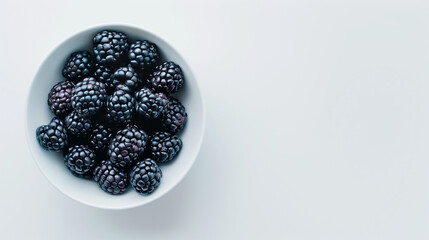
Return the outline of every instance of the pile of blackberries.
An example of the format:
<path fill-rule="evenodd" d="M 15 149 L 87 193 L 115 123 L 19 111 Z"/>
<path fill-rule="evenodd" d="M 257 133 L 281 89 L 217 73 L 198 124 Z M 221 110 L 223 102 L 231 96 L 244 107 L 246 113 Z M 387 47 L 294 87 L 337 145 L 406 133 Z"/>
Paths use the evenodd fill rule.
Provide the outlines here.
<path fill-rule="evenodd" d="M 162 176 L 159 165 L 172 161 L 182 148 L 182 141 L 177 135 L 185 126 L 187 119 L 185 108 L 178 99 L 171 96 L 184 86 L 184 77 L 180 66 L 171 61 L 161 62 L 160 52 L 156 44 L 146 40 L 139 40 L 130 44 L 126 35 L 119 31 L 103 30 L 93 37 L 93 48 L 91 52 L 86 50 L 73 52 L 66 61 L 62 73 L 66 79 L 54 85 L 48 95 L 48 105 L 54 116 L 50 123 L 37 128 L 36 135 L 40 146 L 49 151 L 64 152 L 64 164 L 74 176 L 95 180 L 104 191 L 113 194 L 124 193 L 130 183 L 137 192 L 144 194 L 150 194 L 159 186 Z"/>

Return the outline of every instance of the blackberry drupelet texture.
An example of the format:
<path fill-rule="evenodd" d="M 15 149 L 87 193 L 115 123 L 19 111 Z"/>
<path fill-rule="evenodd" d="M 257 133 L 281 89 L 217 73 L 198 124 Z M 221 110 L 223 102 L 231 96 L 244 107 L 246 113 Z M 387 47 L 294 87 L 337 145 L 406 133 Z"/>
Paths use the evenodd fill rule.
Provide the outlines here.
<path fill-rule="evenodd" d="M 152 70 L 155 65 L 160 57 L 158 51 L 157 45 L 153 43 L 146 40 L 142 41 L 137 41 L 131 44 L 128 56 L 129 57 L 131 66 L 135 68 L 138 71 L 144 73 Z"/>
<path fill-rule="evenodd" d="M 148 138 L 147 134 L 136 126 L 134 125 L 129 125 L 123 129 L 118 131 L 111 141 L 108 147 L 108 155 L 112 164 L 117 167 L 121 168 L 129 166 L 136 162 L 139 156 L 144 152 Z"/>
<path fill-rule="evenodd" d="M 68 135 L 66 130 L 65 125 L 59 118 L 53 118 L 49 124 L 41 126 L 36 129 L 36 136 L 40 146 L 46 150 L 50 151 L 54 151 L 58 152 L 65 149 L 68 144 Z"/>
<path fill-rule="evenodd" d="M 103 165 L 111 165 L 110 161 L 106 160 L 102 160 L 99 165 L 96 166 L 93 171 L 93 178 L 97 183 L 100 178 L 102 172 L 101 170 Z"/>
<path fill-rule="evenodd" d="M 91 131 L 92 125 L 91 121 L 86 117 L 80 116 L 74 111 L 67 115 L 64 121 L 66 129 L 67 129 L 71 136 L 77 139 L 83 139 L 88 137 Z"/>
<path fill-rule="evenodd" d="M 94 59 L 91 53 L 87 51 L 76 51 L 78 52 L 73 52 L 67 61 L 63 69 L 62 73 L 64 77 L 75 82 L 79 81 L 86 77 L 89 77 L 92 73 L 94 66 Z"/>
<path fill-rule="evenodd" d="M 67 153 L 64 158 L 65 164 L 69 170 L 73 173 L 78 176 L 82 176 L 83 177 L 86 173 L 90 172 L 95 163 L 96 157 L 94 151 L 83 145 L 77 145 L 69 148 Z"/>
<path fill-rule="evenodd" d="M 98 152 L 102 152 L 107 150 L 107 147 L 111 139 L 112 135 L 112 131 L 111 129 L 100 124 L 95 124 L 95 126 L 91 133 L 90 137 L 89 146 L 93 149 Z"/>
<path fill-rule="evenodd" d="M 179 132 L 183 129 L 186 124 L 187 120 L 187 115 L 185 107 L 182 105 L 180 101 L 172 97 L 169 97 L 168 101 L 168 105 L 163 115 L 163 125 L 166 131 L 175 134 Z"/>
<path fill-rule="evenodd" d="M 166 106 L 168 102 L 167 96 L 163 93 L 155 93 L 147 88 L 143 88 L 135 93 L 136 105 L 135 109 L 137 114 L 144 119 L 154 119 L 159 117 L 162 113 Z"/>
<path fill-rule="evenodd" d="M 128 67 L 121 67 L 119 68 L 112 74 L 110 79 L 108 79 L 106 84 L 109 91 L 113 91 L 117 86 L 121 84 L 125 85 L 130 88 L 132 92 L 139 88 L 142 82 L 137 73 L 131 66 L 126 66 Z"/>
<path fill-rule="evenodd" d="M 184 79 L 182 71 L 179 65 L 175 64 L 176 63 L 169 61 L 171 62 L 165 62 L 155 68 L 155 71 L 151 74 L 150 79 L 151 86 L 157 91 L 161 92 L 170 93 L 174 93 L 178 91 L 182 87 L 184 83 Z"/>
<path fill-rule="evenodd" d="M 105 88 L 105 84 L 96 81 L 94 77 L 89 77 L 76 84 L 76 86 L 72 93 L 72 97 L 71 102 L 73 108 L 79 115 L 89 117 L 95 115 L 99 111 L 105 106 L 105 102 L 107 97 Z"/>
<path fill-rule="evenodd" d="M 93 75 L 96 80 L 97 81 L 101 83 L 107 84 L 110 79 L 111 75 L 112 75 L 116 68 L 113 68 L 106 66 L 99 65 L 97 64 Z"/>
<path fill-rule="evenodd" d="M 134 97 L 128 93 L 120 89 L 114 92 L 113 95 L 108 98 L 106 105 L 106 117 L 115 125 L 122 125 L 131 122 L 133 116 L 135 103 Z"/>
<path fill-rule="evenodd" d="M 130 173 L 130 182 L 136 191 L 143 194 L 147 194 L 151 193 L 157 189 L 160 183 L 162 176 L 162 171 L 158 166 L 155 161 L 148 158 L 142 161 L 138 162 L 132 169 Z"/>
<path fill-rule="evenodd" d="M 158 163 L 165 163 L 170 161 L 174 159 L 177 154 L 179 153 L 182 147 L 182 142 L 180 138 L 176 135 L 172 135 L 166 132 L 157 132 L 153 135 L 152 135 L 149 141 L 149 145 L 151 157 Z"/>
<path fill-rule="evenodd" d="M 133 94 L 133 93 L 132 89 L 128 86 L 123 84 L 120 84 L 115 87 L 115 91 L 121 90 L 127 93 L 132 94 Z"/>
<path fill-rule="evenodd" d="M 121 194 L 127 189 L 128 183 L 128 177 L 126 172 L 114 166 L 108 161 L 102 161 L 101 165 L 96 167 L 94 171 L 94 180 L 98 182 L 101 189 L 108 193 L 115 195 Z"/>
<path fill-rule="evenodd" d="M 93 50 L 96 60 L 99 65 L 108 66 L 118 66 L 126 58 L 128 51 L 129 46 L 127 36 L 123 33 L 115 31 L 104 30 L 96 34 L 93 39 L 93 46 L 94 44 Z"/>
<path fill-rule="evenodd" d="M 75 87 L 74 83 L 70 81 L 63 81 L 54 85 L 50 91 L 48 95 L 48 104 L 51 111 L 52 112 L 58 117 L 62 118 L 72 111 L 71 101 L 72 93 L 72 92 Z"/>

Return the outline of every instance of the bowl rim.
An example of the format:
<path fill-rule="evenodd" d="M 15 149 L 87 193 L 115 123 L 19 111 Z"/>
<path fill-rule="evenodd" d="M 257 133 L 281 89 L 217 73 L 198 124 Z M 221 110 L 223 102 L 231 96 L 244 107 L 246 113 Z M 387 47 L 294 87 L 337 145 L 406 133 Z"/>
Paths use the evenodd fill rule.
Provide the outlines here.
<path fill-rule="evenodd" d="M 184 55 L 177 50 L 172 44 L 150 30 L 141 27 L 136 25 L 125 23 L 107 23 L 103 24 L 98 24 L 90 26 L 78 31 L 75 31 L 67 37 L 55 45 L 43 59 L 39 65 L 30 83 L 26 93 L 25 122 L 26 136 L 27 144 L 32 157 L 42 174 L 48 181 L 52 185 L 63 194 L 76 201 L 85 205 L 101 209 L 112 210 L 124 210 L 143 206 L 151 203 L 159 199 L 167 194 L 179 184 L 189 172 L 194 165 L 197 158 L 200 152 L 205 132 L 206 122 L 206 109 L 204 95 L 198 82 L 195 74 Z M 30 132 L 35 132 L 29 129 L 29 119 L 30 97 L 31 92 L 34 87 L 36 78 L 40 73 L 41 68 L 52 54 L 69 39 L 83 32 L 98 29 L 96 28 L 115 29 L 127 28 L 146 32 L 161 40 L 180 56 L 186 64 L 189 70 L 188 75 L 192 75 L 195 80 L 195 85 L 201 97 L 201 132 L 199 133 L 198 140 L 196 143 L 196 150 L 193 155 L 191 164 L 182 172 L 177 180 L 173 183 L 171 187 L 161 194 L 154 197 L 145 202 L 130 204 L 122 206 L 116 206 L 112 207 L 106 206 L 100 206 L 74 197 L 68 194 L 49 178 L 48 177 L 38 161 L 36 159 L 36 155 L 31 146 L 34 139 L 30 139 L 35 136 L 30 136 Z"/>

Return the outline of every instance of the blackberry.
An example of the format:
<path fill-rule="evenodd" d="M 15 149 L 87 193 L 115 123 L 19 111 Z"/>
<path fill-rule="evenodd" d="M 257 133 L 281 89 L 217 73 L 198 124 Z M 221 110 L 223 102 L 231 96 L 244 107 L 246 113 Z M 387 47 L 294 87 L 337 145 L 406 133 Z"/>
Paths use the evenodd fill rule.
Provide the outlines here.
<path fill-rule="evenodd" d="M 94 179 L 93 178 L 93 171 L 92 169 L 87 172 L 83 174 L 78 174 L 72 171 L 71 172 L 74 176 L 88 180 Z"/>
<path fill-rule="evenodd" d="M 182 142 L 180 138 L 176 135 L 172 135 L 166 132 L 157 132 L 149 139 L 149 145 L 151 156 L 153 159 L 159 163 L 163 163 L 171 161 L 178 154 L 182 147 Z"/>
<path fill-rule="evenodd" d="M 106 160 L 102 160 L 100 164 L 101 165 L 96 166 L 93 171 L 93 178 L 97 183 L 100 178 L 102 171 L 101 172 L 101 167 L 104 165 L 111 165 L 110 161 Z"/>
<path fill-rule="evenodd" d="M 106 98 L 107 97 L 104 83 L 97 82 L 94 77 L 89 77 L 91 78 L 86 78 L 82 81 L 76 84 L 76 86 L 72 93 L 71 103 L 74 110 L 80 115 L 89 117 L 93 115 L 99 111 L 104 107 Z"/>
<path fill-rule="evenodd" d="M 91 75 L 93 70 L 94 65 L 94 61 L 93 57 L 90 52 L 86 51 L 76 51 L 78 52 L 73 52 L 70 56 L 65 65 L 62 72 L 63 76 L 68 79 L 76 82 L 82 79 Z"/>
<path fill-rule="evenodd" d="M 94 128 L 91 133 L 89 143 L 90 147 L 96 151 L 101 152 L 106 150 L 112 136 L 112 131 L 111 129 L 100 124 L 96 124 Z"/>
<path fill-rule="evenodd" d="M 145 119 L 154 119 L 159 117 L 162 113 L 168 102 L 166 95 L 163 93 L 153 93 L 149 88 L 143 88 L 135 93 L 136 105 L 136 113 Z"/>
<path fill-rule="evenodd" d="M 137 163 L 132 169 L 130 173 L 130 182 L 137 192 L 144 194 L 149 194 L 156 190 L 160 183 L 162 176 L 162 171 L 158 166 L 155 161 L 148 158 L 144 160 Z"/>
<path fill-rule="evenodd" d="M 84 176 L 84 174 L 88 173 L 94 165 L 95 164 L 96 156 L 93 150 L 89 149 L 87 146 L 81 145 L 77 145 L 69 148 L 64 160 L 67 167 L 71 172 L 78 176 Z"/>
<path fill-rule="evenodd" d="M 183 86 L 184 82 L 183 74 L 180 66 L 171 61 L 169 62 L 165 62 L 155 68 L 155 71 L 151 74 L 150 78 L 151 86 L 157 91 L 168 93 L 175 93 Z"/>
<path fill-rule="evenodd" d="M 93 39 L 93 43 L 94 47 L 93 50 L 96 60 L 99 65 L 108 66 L 115 66 L 119 65 L 122 60 L 123 62 L 126 57 L 128 52 L 128 41 L 127 37 L 124 33 L 113 31 L 105 30 L 96 34 Z"/>
<path fill-rule="evenodd" d="M 170 97 L 168 102 L 168 106 L 164 112 L 162 121 L 164 126 L 165 130 L 174 134 L 178 133 L 179 132 L 183 129 L 186 124 L 187 120 L 187 114 L 185 108 L 180 102 L 180 101 L 172 97 Z"/>
<path fill-rule="evenodd" d="M 111 77 L 106 83 L 108 90 L 111 91 L 115 89 L 118 85 L 123 84 L 133 91 L 137 89 L 141 85 L 141 81 L 137 73 L 131 66 L 126 66 L 128 67 L 121 67 L 116 70 L 111 76 Z"/>
<path fill-rule="evenodd" d="M 123 193 L 127 189 L 128 183 L 128 177 L 126 172 L 119 169 L 114 166 L 107 161 L 102 161 L 101 165 L 96 167 L 94 171 L 94 180 L 98 182 L 101 189 L 108 193 L 115 195 Z"/>
<path fill-rule="evenodd" d="M 151 70 L 154 66 L 160 57 L 158 51 L 157 45 L 146 40 L 142 41 L 137 41 L 132 44 L 131 44 L 128 56 L 129 57 L 131 66 L 135 68 L 137 71 L 142 72 L 147 72 Z"/>
<path fill-rule="evenodd" d="M 140 130 L 137 126 L 133 125 L 127 125 L 126 129 L 119 130 L 116 134 L 112 139 L 108 147 L 108 155 L 110 160 L 113 165 L 120 168 L 129 166 L 136 161 L 139 156 L 144 152 L 148 138 L 147 134 L 142 130 Z"/>
<path fill-rule="evenodd" d="M 58 118 L 53 118 L 49 124 L 41 126 L 36 129 L 36 136 L 40 146 L 46 150 L 50 151 L 54 151 L 58 152 L 66 148 L 68 144 L 68 136 L 65 127 L 64 123 Z"/>
<path fill-rule="evenodd" d="M 119 125 L 131 122 L 133 116 L 135 103 L 134 97 L 129 94 L 123 90 L 119 89 L 113 93 L 113 95 L 108 98 L 106 106 L 106 117 L 111 121 L 117 125 Z"/>
<path fill-rule="evenodd" d="M 113 68 L 106 66 L 99 65 L 97 64 L 93 75 L 96 80 L 97 81 L 102 83 L 107 84 L 109 80 L 115 69 L 116 68 Z"/>
<path fill-rule="evenodd" d="M 48 104 L 51 111 L 57 116 L 61 118 L 62 118 L 66 115 L 72 111 L 71 102 L 72 92 L 75 86 L 73 82 L 69 81 L 62 81 L 53 86 L 48 95 Z"/>
<path fill-rule="evenodd" d="M 87 118 L 82 116 L 80 116 L 74 111 L 67 115 L 64 121 L 65 125 L 66 128 L 71 135 L 72 136 L 78 139 L 83 139 L 88 137 L 91 131 L 92 125 L 91 121 Z"/>
<path fill-rule="evenodd" d="M 132 92 L 133 92 L 131 88 L 126 85 L 122 84 L 118 84 L 120 85 L 116 86 L 115 91 L 122 90 L 127 93 L 132 94 Z"/>

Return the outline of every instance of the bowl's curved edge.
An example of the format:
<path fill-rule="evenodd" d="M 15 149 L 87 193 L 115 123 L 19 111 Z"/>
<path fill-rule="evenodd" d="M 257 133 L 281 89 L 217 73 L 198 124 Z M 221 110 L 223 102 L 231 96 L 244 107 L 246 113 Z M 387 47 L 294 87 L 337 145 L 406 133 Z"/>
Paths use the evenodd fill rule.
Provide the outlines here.
<path fill-rule="evenodd" d="M 28 119 L 29 119 L 29 110 L 32 90 L 35 84 L 35 80 L 40 73 L 41 69 L 48 57 L 70 38 L 80 33 L 98 28 L 133 28 L 137 30 L 148 32 L 165 43 L 177 53 L 179 57 L 183 59 L 189 69 L 188 75 L 191 74 L 194 79 L 197 79 L 191 67 L 181 53 L 168 42 L 158 35 L 151 32 L 151 30 L 146 30 L 134 25 L 122 23 L 113 23 L 111 24 L 104 24 L 94 25 L 73 33 L 66 39 L 57 44 L 49 53 L 44 56 L 42 61 L 36 71 L 27 90 L 27 95 L 25 111 L 25 124 L 27 145 L 28 145 L 32 157 L 45 179 L 63 194 L 72 199 L 85 205 L 101 209 L 110 210 L 122 210 L 134 208 L 149 204 L 165 195 L 179 184 L 189 172 L 193 166 L 200 152 L 205 132 L 206 124 L 206 110 L 205 99 L 199 83 L 195 80 L 195 85 L 198 90 L 201 100 L 202 111 L 201 116 L 201 131 L 199 136 L 197 149 L 194 154 L 192 163 L 189 166 L 181 175 L 177 181 L 165 192 L 143 203 L 125 205 L 120 207 L 102 206 L 95 205 L 89 202 L 78 199 L 66 193 L 52 181 L 48 177 L 36 159 L 34 149 L 33 151 L 32 143 L 35 139 L 35 130 L 31 129 Z M 30 133 L 34 131 L 34 139 L 31 139 Z"/>

